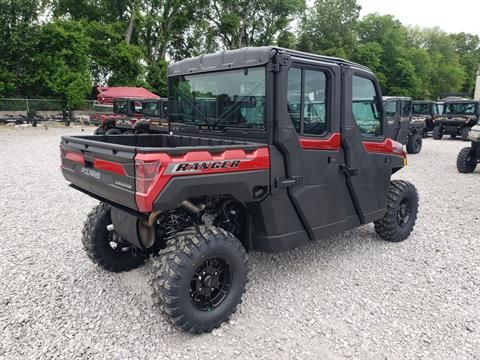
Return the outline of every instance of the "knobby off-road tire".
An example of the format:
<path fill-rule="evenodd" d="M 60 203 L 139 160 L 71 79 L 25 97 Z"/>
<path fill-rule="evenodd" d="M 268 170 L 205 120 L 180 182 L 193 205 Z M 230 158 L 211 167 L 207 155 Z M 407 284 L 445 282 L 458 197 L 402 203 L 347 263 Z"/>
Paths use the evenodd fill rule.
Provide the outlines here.
<path fill-rule="evenodd" d="M 432 135 L 433 139 L 437 140 L 441 140 L 443 136 L 443 134 L 442 129 L 440 125 L 436 125 L 438 126 L 434 126 L 432 133 Z"/>
<path fill-rule="evenodd" d="M 94 135 L 103 135 L 105 134 L 105 130 L 103 126 L 99 126 L 101 127 L 97 127 L 94 132 Z"/>
<path fill-rule="evenodd" d="M 457 170 L 461 173 L 472 173 L 476 168 L 477 164 L 477 160 L 475 152 L 471 147 L 464 147 L 459 153 L 457 157 Z"/>
<path fill-rule="evenodd" d="M 421 151 L 423 142 L 422 137 L 420 134 L 413 134 L 409 137 L 408 142 L 406 148 L 407 148 L 407 152 L 410 154 L 417 154 Z"/>
<path fill-rule="evenodd" d="M 236 237 L 222 229 L 211 226 L 199 226 L 177 233 L 173 239 L 167 241 L 166 248 L 160 251 L 160 256 L 152 259 L 152 283 L 154 297 L 159 298 L 162 310 L 167 320 L 179 328 L 194 333 L 201 333 L 208 332 L 216 328 L 229 319 L 230 315 L 235 312 L 245 290 L 248 272 L 248 260 L 245 249 Z"/>
<path fill-rule="evenodd" d="M 461 137 L 462 141 L 466 141 L 470 140 L 468 138 L 469 133 L 471 129 L 472 128 L 468 126 L 464 126 L 466 127 L 463 127 L 461 133 Z"/>
<path fill-rule="evenodd" d="M 121 272 L 130 270 L 138 267 L 144 264 L 148 256 L 140 252 L 132 253 L 133 247 L 127 243 L 121 241 L 114 231 L 108 231 L 106 227 L 112 223 L 110 213 L 111 209 L 109 205 L 104 203 L 100 203 L 88 214 L 82 233 L 82 241 L 84 249 L 91 260 L 106 270 L 112 272 Z M 112 244 L 117 244 L 116 248 L 112 248 Z"/>
<path fill-rule="evenodd" d="M 392 242 L 399 242 L 405 240 L 411 233 L 415 224 L 418 212 L 418 195 L 415 186 L 409 182 L 398 180 L 393 180 L 390 184 L 386 212 L 383 218 L 374 223 L 377 234 L 384 240 Z"/>

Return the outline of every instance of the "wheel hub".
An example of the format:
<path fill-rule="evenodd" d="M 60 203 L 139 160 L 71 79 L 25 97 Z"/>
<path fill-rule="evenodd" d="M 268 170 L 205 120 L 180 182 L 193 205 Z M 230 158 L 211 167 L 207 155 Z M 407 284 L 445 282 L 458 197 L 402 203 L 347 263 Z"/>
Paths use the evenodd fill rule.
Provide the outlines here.
<path fill-rule="evenodd" d="M 223 259 L 219 258 L 212 258 L 204 261 L 196 270 L 190 285 L 190 297 L 193 304 L 197 309 L 204 311 L 210 311 L 216 308 L 224 301 L 230 290 L 231 286 L 232 275 L 229 264 Z"/>
<path fill-rule="evenodd" d="M 397 213 L 397 221 L 400 226 L 405 226 L 408 222 L 410 218 L 411 210 L 411 206 L 410 202 L 406 199 L 405 199 L 400 203 L 400 207 Z"/>

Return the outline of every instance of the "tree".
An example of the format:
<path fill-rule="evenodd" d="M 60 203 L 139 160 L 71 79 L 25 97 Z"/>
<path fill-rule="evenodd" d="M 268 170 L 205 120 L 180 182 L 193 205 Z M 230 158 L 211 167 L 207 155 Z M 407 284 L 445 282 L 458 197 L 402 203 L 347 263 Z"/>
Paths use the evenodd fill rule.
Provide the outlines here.
<path fill-rule="evenodd" d="M 301 32 L 299 42 L 299 49 L 303 51 L 318 53 L 337 56 L 345 58 L 351 58 L 353 49 L 356 41 L 356 27 L 360 12 L 361 7 L 357 4 L 356 0 L 316 0 L 313 6 L 303 19 L 301 27 Z"/>
<path fill-rule="evenodd" d="M 478 35 L 462 33 L 450 34 L 449 36 L 453 41 L 453 46 L 457 55 L 459 56 L 459 61 L 463 68 L 466 75 L 461 91 L 466 93 L 472 96 L 474 91 L 476 79 L 476 75 L 480 61 L 480 39 Z"/>
<path fill-rule="evenodd" d="M 287 30 L 290 23 L 305 10 L 305 0 L 210 0 L 204 12 L 205 17 L 209 23 L 205 30 L 212 33 L 220 48 L 234 49 L 249 46 L 262 46 L 274 44 L 277 41 L 279 34 Z"/>
<path fill-rule="evenodd" d="M 56 22 L 47 24 L 41 27 L 34 48 L 30 50 L 34 56 L 31 63 L 30 76 L 31 81 L 30 88 L 35 90 L 37 96 L 53 97 L 67 100 L 67 104 L 72 108 L 83 104 L 86 97 L 91 88 L 91 77 L 90 79 L 88 52 L 89 40 L 83 32 L 82 23 L 71 21 L 69 22 Z"/>
<path fill-rule="evenodd" d="M 41 11 L 45 4 L 40 0 L 17 0 L 1 2 L 0 11 L 0 96 L 18 96 L 22 94 L 26 91 L 32 91 L 29 87 L 30 80 L 29 75 L 25 70 L 31 60 L 32 54 L 31 50 L 34 39 L 38 29 L 38 19 Z"/>

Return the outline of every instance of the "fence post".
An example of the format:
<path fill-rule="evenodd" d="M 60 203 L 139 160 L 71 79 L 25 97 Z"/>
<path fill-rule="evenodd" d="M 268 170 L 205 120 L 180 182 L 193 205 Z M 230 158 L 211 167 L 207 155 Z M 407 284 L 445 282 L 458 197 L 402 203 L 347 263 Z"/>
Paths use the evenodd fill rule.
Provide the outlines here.
<path fill-rule="evenodd" d="M 27 116 L 30 112 L 29 109 L 29 105 L 28 98 L 26 98 L 26 102 L 27 112 Z"/>

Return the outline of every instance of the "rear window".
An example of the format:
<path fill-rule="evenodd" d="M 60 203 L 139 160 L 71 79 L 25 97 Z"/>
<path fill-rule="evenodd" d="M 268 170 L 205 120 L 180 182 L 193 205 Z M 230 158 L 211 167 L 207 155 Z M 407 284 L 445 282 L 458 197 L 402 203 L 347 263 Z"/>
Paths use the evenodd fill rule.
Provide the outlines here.
<path fill-rule="evenodd" d="M 229 127 L 238 128 L 246 128 L 265 129 L 265 67 L 260 67 L 209 73 L 180 76 L 170 78 L 169 114 L 171 122 L 188 124 L 211 130 L 222 130 Z"/>

